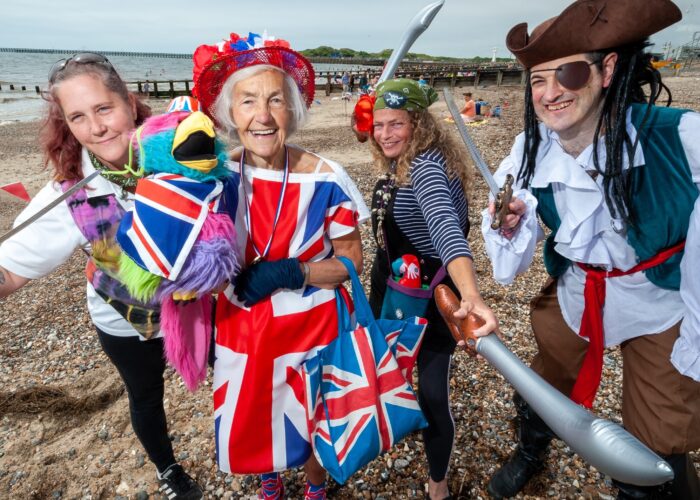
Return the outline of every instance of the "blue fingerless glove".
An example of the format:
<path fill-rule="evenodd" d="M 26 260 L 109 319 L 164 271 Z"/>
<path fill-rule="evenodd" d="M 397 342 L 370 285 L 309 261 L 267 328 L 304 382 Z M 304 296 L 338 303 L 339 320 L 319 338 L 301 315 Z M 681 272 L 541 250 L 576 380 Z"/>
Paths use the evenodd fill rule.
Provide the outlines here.
<path fill-rule="evenodd" d="M 239 274 L 234 281 L 234 292 L 240 301 L 247 307 L 251 306 L 269 296 L 278 289 L 283 288 L 295 290 L 302 287 L 304 283 L 304 276 L 297 258 L 290 258 L 273 261 L 263 261 L 249 267 Z"/>

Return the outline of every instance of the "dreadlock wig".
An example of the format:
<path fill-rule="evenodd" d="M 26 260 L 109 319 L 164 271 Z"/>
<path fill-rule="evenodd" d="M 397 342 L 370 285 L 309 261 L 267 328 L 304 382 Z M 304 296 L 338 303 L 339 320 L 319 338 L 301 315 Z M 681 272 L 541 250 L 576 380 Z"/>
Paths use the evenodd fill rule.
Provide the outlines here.
<path fill-rule="evenodd" d="M 672 101 L 671 92 L 662 81 L 660 73 L 651 64 L 651 54 L 644 52 L 650 44 L 646 39 L 640 41 L 609 49 L 588 53 L 586 58 L 601 71 L 604 58 L 613 51 L 618 56 L 609 87 L 603 89 L 601 111 L 594 134 L 593 143 L 598 144 L 602 137 L 606 151 L 605 163 L 601 164 L 597 148 L 593 148 L 593 159 L 595 168 L 602 177 L 606 204 L 612 216 L 623 220 L 626 224 L 635 225 L 635 215 L 630 209 L 631 192 L 629 178 L 629 169 L 623 170 L 625 155 L 632 165 L 637 142 L 633 143 L 627 132 L 627 110 L 632 103 L 647 103 L 646 117 L 664 90 L 667 95 L 666 106 L 670 105 Z M 537 153 L 541 139 L 538 127 L 538 120 L 534 110 L 531 87 L 527 85 L 525 96 L 524 129 L 525 137 L 524 148 L 518 179 L 524 187 L 529 185 L 534 173 Z M 643 89 L 648 85 L 648 93 Z"/>

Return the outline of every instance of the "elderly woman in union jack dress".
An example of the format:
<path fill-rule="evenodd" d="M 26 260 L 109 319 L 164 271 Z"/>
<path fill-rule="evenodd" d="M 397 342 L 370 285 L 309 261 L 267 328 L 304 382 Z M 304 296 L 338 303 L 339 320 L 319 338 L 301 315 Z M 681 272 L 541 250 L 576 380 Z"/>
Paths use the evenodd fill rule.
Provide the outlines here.
<path fill-rule="evenodd" d="M 303 401 L 301 364 L 338 335 L 335 288 L 349 277 L 337 255 L 350 258 L 359 272 L 362 266 L 362 248 L 357 224 L 370 216 L 359 192 L 340 165 L 286 142 L 303 123 L 314 94 L 314 72 L 310 63 L 283 41 L 251 34 L 245 39 L 232 33 L 231 39 L 212 46 L 202 45 L 194 53 L 195 93 L 203 110 L 214 119 L 219 128 L 241 144 L 231 155 L 229 166 L 233 176 L 225 189 L 224 202 L 236 225 L 239 247 L 244 255 L 246 269 L 219 295 L 214 373 L 214 397 L 217 455 L 220 469 L 225 472 L 262 474 L 261 498 L 282 498 L 284 490 L 279 472 L 303 464 L 308 478 L 304 498 L 325 498 L 325 472 L 312 456 Z"/>

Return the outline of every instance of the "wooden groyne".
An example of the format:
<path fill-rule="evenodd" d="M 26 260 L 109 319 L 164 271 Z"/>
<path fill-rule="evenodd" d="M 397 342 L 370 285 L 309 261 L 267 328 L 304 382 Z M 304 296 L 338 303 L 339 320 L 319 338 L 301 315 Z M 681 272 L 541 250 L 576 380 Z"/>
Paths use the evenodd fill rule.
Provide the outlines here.
<path fill-rule="evenodd" d="M 430 85 L 436 88 L 473 86 L 477 87 L 510 85 L 511 86 L 522 86 L 525 82 L 525 72 L 521 68 L 499 69 L 479 69 L 464 73 L 436 71 L 430 72 L 420 71 L 398 71 L 396 77 L 418 80 L 421 76 Z M 131 88 L 141 94 L 156 98 L 170 98 L 185 95 L 189 95 L 192 84 L 192 80 L 178 80 L 156 81 L 144 81 L 128 82 Z M 316 92 L 323 92 L 327 95 L 344 90 L 340 80 L 341 75 L 336 72 L 317 72 L 317 79 L 326 79 L 325 83 L 316 83 Z M 353 91 L 360 91 L 359 79 L 363 72 L 356 71 L 352 72 L 354 79 Z M 381 73 L 377 72 L 368 72 L 368 81 Z"/>
<path fill-rule="evenodd" d="M 156 81 L 145 81 L 127 82 L 127 85 L 140 94 L 156 98 L 173 98 L 177 96 L 188 96 L 192 94 L 190 90 L 193 85 L 192 80 L 178 80 Z"/>
<path fill-rule="evenodd" d="M 408 78 L 416 80 L 422 78 L 431 86 L 438 88 L 448 87 L 452 88 L 469 86 L 478 87 L 507 85 L 512 86 L 524 85 L 526 73 L 521 68 L 484 68 L 462 72 L 436 70 L 426 71 L 398 71 L 395 77 Z M 144 95 L 156 98 L 172 98 L 178 96 L 189 95 L 193 84 L 192 80 L 146 80 L 126 82 L 130 89 Z M 323 92 L 327 95 L 337 92 L 342 92 L 341 73 L 334 71 L 322 71 L 317 73 L 316 92 Z M 369 83 L 381 73 L 377 70 L 348 72 L 353 76 L 354 84 L 352 90 L 357 92 L 360 88 L 359 82 L 361 76 L 366 72 Z M 42 93 L 40 86 L 6 84 L 0 84 L 0 90 L 21 91 L 31 91 L 32 87 L 37 94 Z M 319 83 L 318 79 L 324 79 L 326 83 Z"/>
<path fill-rule="evenodd" d="M 21 91 L 26 92 L 28 87 L 27 85 L 19 85 L 9 84 L 5 83 L 3 89 L 3 84 L 0 84 L 0 91 L 4 90 L 17 91 Z M 34 86 L 34 89 L 33 87 L 35 93 L 40 94 L 42 89 L 38 86 Z"/>
<path fill-rule="evenodd" d="M 448 87 L 452 88 L 470 86 L 477 87 L 509 85 L 513 86 L 524 85 L 525 79 L 525 72 L 521 69 L 479 69 L 467 72 L 425 71 L 398 71 L 395 77 L 408 78 L 417 80 L 422 77 L 429 85 L 438 88 Z M 143 95 L 156 98 L 172 98 L 178 96 L 189 95 L 193 84 L 192 80 L 147 80 L 126 82 L 129 88 Z M 316 92 L 324 92 L 326 96 L 336 92 L 342 92 L 341 73 L 330 71 L 317 72 L 317 79 L 325 79 L 325 83 L 316 82 Z M 40 94 L 42 90 L 39 85 L 34 86 L 8 84 L 0 84 L 0 91 L 6 90 L 15 91 L 31 91 L 33 87 L 35 93 Z M 360 90 L 359 82 L 363 72 L 353 71 L 354 84 L 351 90 L 356 91 Z M 380 75 L 379 71 L 367 71 L 368 82 Z"/>
<path fill-rule="evenodd" d="M 435 66 L 428 68 L 413 69 L 405 70 L 402 64 L 396 74 L 396 78 L 407 78 L 415 80 L 423 79 L 431 86 L 436 88 L 474 86 L 474 87 L 512 85 L 525 85 L 526 71 L 520 66 L 508 67 L 504 66 L 484 67 L 474 66 L 470 69 L 459 68 L 459 70 Z M 317 78 L 323 78 L 327 81 L 323 84 L 316 84 L 317 91 L 325 91 L 327 95 L 336 91 L 342 91 L 342 73 L 335 71 L 321 71 L 316 74 Z M 381 75 L 379 70 L 349 72 L 355 85 L 352 90 L 359 89 L 359 81 L 361 76 L 366 75 L 367 80 L 371 83 L 372 79 Z"/>

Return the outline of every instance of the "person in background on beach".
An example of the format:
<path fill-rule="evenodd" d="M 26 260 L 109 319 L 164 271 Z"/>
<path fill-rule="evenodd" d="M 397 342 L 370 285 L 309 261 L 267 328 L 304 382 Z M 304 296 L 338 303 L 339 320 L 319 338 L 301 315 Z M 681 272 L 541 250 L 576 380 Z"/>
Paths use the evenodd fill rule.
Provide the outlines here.
<path fill-rule="evenodd" d="M 130 297 L 123 285 L 116 279 L 119 253 L 114 237 L 121 218 L 134 202 L 135 178 L 115 173 L 123 170 L 129 156 L 131 132 L 150 115 L 150 109 L 131 93 L 108 60 L 100 54 L 82 53 L 56 62 L 49 74 L 46 116 L 41 129 L 41 143 L 47 167 L 51 163 L 54 179 L 38 193 L 16 220 L 16 225 L 36 213 L 79 181 L 97 170 L 102 173 L 29 226 L 0 245 L 0 298 L 6 297 L 32 280 L 44 277 L 70 258 L 76 249 L 81 249 L 87 254 L 87 306 L 103 351 L 117 369 L 126 386 L 133 430 L 157 470 L 161 493 L 170 499 L 202 499 L 202 490 L 175 460 L 163 405 L 165 364 L 162 339 L 159 333 L 159 312 L 155 304 L 144 304 Z"/>
<path fill-rule="evenodd" d="M 325 499 L 325 472 L 311 452 L 305 406 L 298 398 L 304 384 L 299 377 L 301 364 L 339 335 L 335 289 L 348 278 L 346 269 L 336 256 L 349 257 L 361 273 L 362 249 L 357 224 L 370 217 L 361 195 L 340 165 L 286 142 L 304 122 L 314 94 L 314 71 L 310 62 L 289 47 L 288 42 L 252 34 L 243 39 L 234 33 L 224 44 L 199 46 L 194 54 L 194 90 L 203 111 L 217 122 L 219 129 L 242 144 L 231 155 L 232 180 L 224 187 L 224 205 L 235 222 L 239 246 L 245 259 L 245 268 L 220 296 L 217 307 L 214 376 L 214 396 L 218 466 L 224 472 L 262 474 L 261 498 L 284 498 L 284 485 L 279 472 L 303 464 L 307 479 L 304 495 L 306 499 Z"/>
<path fill-rule="evenodd" d="M 462 116 L 464 122 L 473 121 L 477 114 L 474 100 L 472 98 L 472 93 L 468 92 L 463 94 L 465 99 L 465 103 L 464 107 L 459 111 Z"/>
<path fill-rule="evenodd" d="M 369 84 L 368 74 L 365 70 L 360 76 L 359 80 L 359 84 L 360 92 L 363 93 L 367 93 Z"/>
<path fill-rule="evenodd" d="M 375 75 L 370 79 L 370 83 L 367 90 L 370 94 L 374 93 L 379 80 L 379 75 Z"/>
<path fill-rule="evenodd" d="M 622 358 L 622 420 L 627 430 L 671 464 L 675 480 L 659 487 L 640 486 L 614 481 L 620 498 L 700 499 L 700 481 L 688 453 L 700 447 L 700 205 L 700 113 L 654 105 L 664 88 L 660 74 L 650 65 L 649 36 L 681 20 L 681 11 L 669 0 L 576 1 L 556 17 L 542 23 L 528 35 L 526 23 L 517 24 L 508 34 L 506 44 L 529 73 L 525 97 L 525 131 L 517 137 L 511 153 L 501 164 L 494 178 L 500 183 L 512 173 L 518 189 L 502 229 L 490 229 L 493 204 L 484 213 L 482 229 L 497 281 L 507 284 L 529 267 L 538 241 L 545 237 L 537 217 L 552 231 L 544 246 L 544 264 L 551 277 L 531 304 L 531 324 L 539 349 L 531 365 L 538 374 L 575 402 L 591 408 L 601 379 L 604 348 L 619 345 Z M 495 498 L 515 496 L 544 464 L 553 432 L 517 393 L 514 400 L 519 422 L 519 442 L 515 452 L 490 480 L 487 491 Z"/>
<path fill-rule="evenodd" d="M 144 93 L 145 96 L 148 97 L 150 92 L 150 84 L 149 80 L 146 80 L 143 87 Z"/>
<path fill-rule="evenodd" d="M 343 93 L 347 93 L 350 91 L 349 88 L 350 77 L 348 72 L 346 71 L 345 71 L 342 76 L 341 81 L 342 85 Z"/>
<path fill-rule="evenodd" d="M 392 262 L 406 253 L 418 258 L 422 285 L 429 285 L 438 273 L 447 273 L 442 280 L 461 297 L 460 316 L 472 312 L 484 319 L 486 323 L 474 333 L 482 336 L 498 329 L 496 317 L 482 299 L 477 285 L 471 252 L 466 237 L 469 230 L 467 197 L 465 191 L 470 181 L 470 168 L 465 162 L 463 153 L 427 108 L 438 99 L 435 90 L 410 79 L 395 79 L 382 82 L 377 87 L 370 138 L 375 162 L 385 173 L 372 192 L 372 222 L 377 250 L 371 273 L 370 303 L 376 317 L 380 317 Z M 454 439 L 454 426 L 449 403 L 449 374 L 451 361 L 456 345 L 432 298 L 426 314 L 428 325 L 417 359 L 419 403 L 430 425 L 422 431 L 429 470 L 428 495 L 433 500 L 449 498 L 447 475 Z"/>

